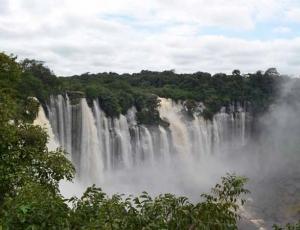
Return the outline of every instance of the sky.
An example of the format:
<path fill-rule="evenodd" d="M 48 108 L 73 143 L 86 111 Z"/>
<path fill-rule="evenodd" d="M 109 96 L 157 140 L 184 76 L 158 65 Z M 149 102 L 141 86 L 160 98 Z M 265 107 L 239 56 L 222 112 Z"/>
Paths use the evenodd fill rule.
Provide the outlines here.
<path fill-rule="evenodd" d="M 300 0 L 83 0 L 0 0 L 0 50 L 8 54 L 13 53 L 21 59 L 27 58 L 41 60 L 58 75 L 62 76 L 85 73 L 112 72 L 125 73 L 139 72 L 143 70 L 159 71 L 172 69 L 179 73 L 187 73 L 201 71 L 215 73 L 222 72 L 229 73 L 234 69 L 240 69 L 242 73 L 254 72 L 258 70 L 265 70 L 270 67 L 276 67 L 280 73 L 300 76 Z"/>

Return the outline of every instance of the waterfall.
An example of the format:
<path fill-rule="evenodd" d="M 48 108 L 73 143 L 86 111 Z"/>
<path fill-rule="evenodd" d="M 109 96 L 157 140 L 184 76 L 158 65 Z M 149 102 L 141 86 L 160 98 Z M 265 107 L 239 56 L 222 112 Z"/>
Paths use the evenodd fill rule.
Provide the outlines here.
<path fill-rule="evenodd" d="M 161 140 L 160 148 L 161 146 L 160 156 L 163 157 L 164 160 L 168 163 L 169 163 L 171 157 L 170 154 L 171 154 L 170 151 L 169 140 L 168 135 L 166 130 L 160 126 L 159 128 L 160 134 L 160 142 Z"/>
<path fill-rule="evenodd" d="M 181 102 L 176 103 L 170 99 L 160 98 L 161 102 L 159 109 L 161 118 L 169 123 L 169 127 L 161 126 L 152 126 L 138 125 L 135 117 L 136 109 L 133 107 L 129 109 L 126 115 L 121 115 L 117 118 L 107 117 L 100 107 L 97 99 L 88 104 L 85 98 L 80 99 L 79 103 L 72 104 L 67 96 L 57 95 L 59 96 L 51 96 L 49 104 L 47 105 L 49 121 L 48 126 L 53 128 L 48 129 L 49 133 L 53 129 L 52 140 L 57 142 L 71 154 L 71 159 L 76 168 L 78 179 L 86 184 L 99 183 L 104 180 L 106 176 L 113 172 L 128 170 L 135 167 L 143 167 L 149 165 L 154 165 L 159 162 L 167 167 L 175 156 L 185 159 L 198 160 L 205 156 L 217 154 L 236 145 L 244 145 L 246 142 L 246 114 L 241 106 L 231 106 L 229 113 L 224 107 L 211 121 L 206 120 L 202 117 L 197 115 L 188 118 L 184 112 L 184 107 Z M 47 120 L 41 108 L 38 120 L 42 119 Z"/>
<path fill-rule="evenodd" d="M 189 138 L 189 126 L 185 121 L 185 120 L 181 111 L 183 109 L 180 105 L 175 103 L 170 99 L 168 99 L 160 98 L 161 102 L 161 105 L 159 111 L 162 118 L 166 120 L 170 123 L 170 127 L 173 143 L 175 147 L 177 153 L 181 153 L 186 154 L 191 153 L 191 147 L 190 143 L 191 141 Z"/>
<path fill-rule="evenodd" d="M 80 174 L 79 178 L 88 184 L 93 183 L 98 180 L 102 176 L 103 166 L 104 161 L 100 149 L 100 145 L 98 137 L 97 128 L 95 120 L 92 112 L 87 103 L 85 99 L 81 99 L 80 104 L 82 111 L 82 124 L 81 147 L 80 170 Z"/>
<path fill-rule="evenodd" d="M 71 142 L 72 134 L 71 136 L 72 130 L 72 112 L 70 103 L 68 97 L 65 98 L 61 95 L 59 95 L 56 97 L 51 96 L 49 105 L 47 107 L 49 114 L 49 118 L 53 132 L 55 136 L 55 141 L 61 145 L 68 153 L 71 153 Z M 74 118 L 75 120 L 75 115 Z"/>
<path fill-rule="evenodd" d="M 37 117 L 34 121 L 33 125 L 38 125 L 45 129 L 48 134 L 48 141 L 47 146 L 50 151 L 52 151 L 59 147 L 59 144 L 55 141 L 55 137 L 51 126 L 49 122 L 49 121 L 46 116 L 43 108 L 41 107 L 43 106 L 39 106 L 39 109 Z"/>
<path fill-rule="evenodd" d="M 128 168 L 128 167 L 132 166 L 132 157 L 131 152 L 132 152 L 130 136 L 128 123 L 126 117 L 122 115 L 121 114 L 119 119 L 114 119 L 115 129 L 115 131 L 119 138 L 120 142 L 120 154 L 123 166 Z"/>
<path fill-rule="evenodd" d="M 151 163 L 153 163 L 155 159 L 153 142 L 152 137 L 150 132 L 146 127 L 142 126 L 140 127 L 142 132 L 141 139 L 142 151 L 144 155 L 144 159 L 150 162 Z"/>

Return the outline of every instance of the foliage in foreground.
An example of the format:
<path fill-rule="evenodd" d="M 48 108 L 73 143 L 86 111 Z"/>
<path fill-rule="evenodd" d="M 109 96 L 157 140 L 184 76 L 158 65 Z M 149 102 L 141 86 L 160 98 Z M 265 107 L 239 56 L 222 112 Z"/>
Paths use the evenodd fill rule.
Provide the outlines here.
<path fill-rule="evenodd" d="M 228 175 L 222 178 L 222 184 L 216 186 L 212 191 L 212 195 L 203 194 L 204 201 L 200 203 L 194 204 L 190 203 L 186 197 L 177 197 L 171 194 L 167 194 L 161 195 L 153 199 L 145 191 L 140 197 L 129 197 L 125 198 L 120 195 L 114 195 L 110 198 L 98 188 L 90 187 L 79 200 L 74 198 L 73 203 L 73 208 L 71 212 L 71 226 L 75 229 L 87 228 L 114 229 L 236 229 L 236 224 L 239 217 L 237 213 L 239 202 L 244 203 L 244 200 L 239 196 L 249 192 L 243 187 L 246 181 L 245 178 L 232 175 Z"/>
<path fill-rule="evenodd" d="M 190 203 L 186 197 L 177 197 L 171 194 L 160 195 L 154 199 L 145 192 L 141 195 L 137 197 L 117 195 L 110 197 L 104 193 L 101 189 L 94 186 L 88 188 L 81 198 L 72 198 L 69 200 L 64 200 L 58 193 L 54 193 L 42 185 L 33 183 L 27 184 L 19 190 L 15 196 L 6 198 L 2 206 L 1 217 L 1 222 L 3 229 L 117 229 L 237 229 L 238 213 L 239 205 L 243 204 L 245 200 L 240 198 L 240 196 L 249 192 L 243 187 L 247 179 L 233 175 L 228 175 L 222 178 L 222 183 L 215 186 L 212 190 L 212 194 L 202 194 L 203 201 L 196 204 Z M 71 202 L 71 209 L 66 203 Z"/>
<path fill-rule="evenodd" d="M 37 113 L 38 105 L 29 92 L 20 90 L 20 85 L 28 76 L 23 68 L 15 61 L 15 57 L 0 54 L 0 155 L 0 229 L 197 229 L 206 228 L 215 229 L 236 229 L 236 223 L 239 217 L 237 213 L 239 204 L 245 201 L 239 197 L 248 192 L 243 186 L 247 179 L 233 175 L 222 178 L 222 183 L 214 188 L 211 195 L 207 194 L 202 195 L 202 202 L 195 204 L 190 203 L 187 198 L 166 194 L 153 199 L 146 192 L 138 197 L 124 197 L 120 195 L 107 196 L 101 189 L 94 187 L 89 188 L 80 199 L 76 198 L 65 200 L 61 195 L 58 187 L 59 181 L 63 179 L 72 180 L 74 173 L 74 169 L 70 162 L 66 159 L 63 150 L 49 151 L 47 147 L 47 133 L 41 128 L 31 124 Z M 52 78 L 43 79 L 47 81 Z"/>
<path fill-rule="evenodd" d="M 277 226 L 279 225 L 274 225 L 273 228 L 275 230 L 300 230 L 300 220 L 299 222 L 294 224 L 290 224 L 290 223 L 286 225 L 283 227 Z"/>
<path fill-rule="evenodd" d="M 243 205 L 245 201 L 242 196 L 249 192 L 243 187 L 247 179 L 233 175 L 228 175 L 222 178 L 222 182 L 214 187 L 211 194 L 203 194 L 201 202 L 194 204 L 188 201 L 187 197 L 177 197 L 171 194 L 167 194 L 152 198 L 146 192 L 138 197 L 126 197 L 119 195 L 107 196 L 101 189 L 94 186 L 87 189 L 81 198 L 64 199 L 61 195 L 58 187 L 59 181 L 63 179 L 72 180 L 74 173 L 74 169 L 71 163 L 66 159 L 63 150 L 49 151 L 46 145 L 47 141 L 47 133 L 39 127 L 31 125 L 37 113 L 38 104 L 31 96 L 37 96 L 35 90 L 39 90 L 41 100 L 45 94 L 38 86 L 42 86 L 41 82 L 34 79 L 27 69 L 35 68 L 35 75 L 39 75 L 48 87 L 58 84 L 50 71 L 45 71 L 41 63 L 23 62 L 23 66 L 17 63 L 13 57 L 0 53 L 0 203 L 0 229 L 135 229 L 237 229 L 238 213 L 239 205 Z M 153 105 L 152 112 L 156 112 L 156 101 L 140 98 L 136 100 L 141 105 L 147 100 Z M 148 120 L 150 110 L 143 110 L 141 106 L 142 116 Z M 128 103 L 124 100 L 123 104 L 128 107 Z M 107 107 L 112 104 L 107 102 Z M 25 90 L 21 89 L 26 86 Z"/>
<path fill-rule="evenodd" d="M 61 179 L 72 180 L 74 173 L 74 167 L 66 158 L 63 151 L 59 149 L 55 151 L 49 151 L 46 145 L 48 140 L 47 133 L 41 127 L 32 125 L 32 122 L 36 117 L 39 105 L 37 101 L 19 89 L 20 83 L 23 79 L 22 70 L 19 64 L 15 62 L 15 57 L 10 56 L 0 53 L 0 156 L 0 228 L 9 229 L 23 229 L 38 222 L 38 226 L 43 226 L 41 220 L 49 219 L 54 225 L 59 220 L 51 214 L 55 212 L 57 216 L 61 215 L 56 207 L 63 206 L 67 207 L 59 193 L 58 183 Z M 18 221 L 15 222 L 14 216 L 17 216 Z M 22 224 L 22 226 L 17 224 L 19 220 Z"/>

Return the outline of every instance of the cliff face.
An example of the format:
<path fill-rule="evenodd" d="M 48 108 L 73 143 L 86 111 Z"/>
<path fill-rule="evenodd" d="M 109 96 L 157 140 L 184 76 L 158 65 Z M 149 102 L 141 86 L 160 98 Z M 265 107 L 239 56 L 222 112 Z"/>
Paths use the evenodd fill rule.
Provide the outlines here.
<path fill-rule="evenodd" d="M 53 131 L 54 140 L 69 152 L 77 172 L 77 181 L 86 185 L 94 183 L 100 186 L 106 186 L 116 192 L 125 191 L 140 191 L 145 190 L 157 192 L 177 192 L 198 199 L 198 195 L 212 184 L 214 179 L 228 172 L 235 172 L 250 178 L 249 187 L 253 201 L 249 203 L 248 208 L 253 214 L 253 219 L 263 219 L 266 227 L 275 222 L 283 223 L 299 217 L 298 206 L 299 181 L 297 167 L 299 160 L 299 135 L 300 125 L 297 118 L 299 112 L 297 104 L 292 104 L 280 103 L 271 107 L 268 113 L 263 116 L 258 116 L 253 112 L 251 104 L 232 103 L 224 107 L 209 120 L 204 119 L 201 114 L 204 105 L 200 103 L 193 107 L 183 102 L 176 102 L 170 99 L 160 98 L 161 104 L 158 108 L 159 116 L 167 125 L 144 125 L 137 122 L 136 115 L 137 110 L 133 107 L 128 110 L 126 114 L 118 117 L 108 117 L 101 108 L 98 100 L 92 100 L 88 103 L 81 93 L 75 93 L 71 103 L 70 96 L 52 96 L 47 105 L 49 123 Z"/>
<path fill-rule="evenodd" d="M 95 183 L 103 179 L 98 176 L 111 170 L 119 170 L 134 167 L 141 164 L 155 164 L 156 161 L 162 161 L 169 162 L 173 157 L 184 155 L 191 159 L 198 159 L 202 156 L 207 156 L 217 154 L 221 151 L 227 151 L 231 148 L 245 145 L 250 132 L 251 117 L 238 103 L 230 105 L 228 108 L 224 108 L 214 116 L 212 120 L 206 120 L 198 114 L 190 114 L 188 119 L 185 112 L 186 108 L 184 103 L 177 103 L 169 99 L 160 98 L 160 104 L 158 111 L 161 119 L 166 125 L 148 125 L 138 124 L 136 117 L 136 110 L 133 106 L 125 115 L 121 115 L 117 118 L 107 117 L 100 107 L 98 101 L 94 100 L 90 106 L 80 92 L 73 92 L 64 96 L 59 95 L 50 97 L 50 102 L 47 106 L 49 121 L 53 130 L 56 141 L 71 154 L 72 160 L 76 166 L 78 178 L 84 178 L 83 180 Z"/>

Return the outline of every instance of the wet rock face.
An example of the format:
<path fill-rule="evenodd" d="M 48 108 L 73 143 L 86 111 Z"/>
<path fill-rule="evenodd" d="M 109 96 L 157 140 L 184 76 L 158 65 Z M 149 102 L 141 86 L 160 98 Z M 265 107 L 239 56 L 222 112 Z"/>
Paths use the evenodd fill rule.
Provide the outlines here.
<path fill-rule="evenodd" d="M 194 119 L 187 119 L 183 111 L 185 106 L 170 99 L 165 99 L 161 98 L 161 105 L 157 114 L 160 118 L 158 126 L 145 125 L 139 124 L 137 118 L 137 110 L 134 108 L 130 109 L 126 115 L 120 115 L 119 118 L 110 117 L 105 114 L 97 100 L 88 101 L 80 91 L 72 91 L 64 95 L 52 96 L 48 105 L 49 115 L 49 120 L 58 143 L 70 153 L 73 162 L 77 168 L 77 172 L 80 176 L 84 174 L 88 178 L 94 178 L 94 183 L 100 180 L 99 176 L 111 169 L 114 171 L 117 169 L 128 169 L 143 164 L 167 163 L 176 154 L 186 155 L 191 161 L 198 159 L 202 156 L 209 156 L 219 152 L 224 149 L 236 148 L 237 146 L 244 145 L 247 138 L 247 129 L 246 114 L 242 108 L 235 107 L 232 111 L 236 111 L 233 117 L 233 113 L 228 114 L 222 111 L 216 115 L 212 121 L 208 121 L 199 116 L 195 116 Z M 93 172 L 98 170 L 99 173 Z"/>
<path fill-rule="evenodd" d="M 71 105 L 78 105 L 80 102 L 81 98 L 84 98 L 85 96 L 84 92 L 80 91 L 69 91 L 66 93 L 69 98 Z"/>
<path fill-rule="evenodd" d="M 245 220 L 247 225 L 248 219 L 258 221 L 262 220 L 269 230 L 274 223 L 281 224 L 294 221 L 300 218 L 300 180 L 299 145 L 300 127 L 289 121 L 298 121 L 298 113 L 294 114 L 290 111 L 286 120 L 289 124 L 278 125 L 283 119 L 274 120 L 271 115 L 267 117 L 267 129 L 262 126 L 266 131 L 262 133 L 264 138 L 253 133 L 253 118 L 240 104 L 233 104 L 228 108 L 224 108 L 209 121 L 204 119 L 200 116 L 195 116 L 190 120 L 183 111 L 185 105 L 166 99 L 161 98 L 161 105 L 159 109 L 160 117 L 167 125 L 161 123 L 157 126 L 147 126 L 138 124 L 136 117 L 137 110 L 133 107 L 129 109 L 127 114 L 116 118 L 107 116 L 96 99 L 88 104 L 83 92 L 70 92 L 65 96 L 52 96 L 47 106 L 49 113 L 48 118 L 57 142 L 66 149 L 76 167 L 78 176 L 82 180 L 93 183 L 107 179 L 107 175 L 118 172 L 131 176 L 128 170 L 136 171 L 139 176 L 141 166 L 147 166 L 147 175 L 153 176 L 155 182 L 161 179 L 155 174 L 158 163 L 168 169 L 175 157 L 185 157 L 180 159 L 180 168 L 185 174 L 187 171 L 183 166 L 187 160 L 188 166 L 208 160 L 216 160 L 206 157 L 211 156 L 222 155 L 222 160 L 234 161 L 221 163 L 222 166 L 230 165 L 229 170 L 240 170 L 250 177 L 249 188 L 253 202 L 247 206 L 256 214 Z M 198 173 L 202 169 L 197 167 L 192 176 L 188 174 L 186 187 L 182 186 L 180 180 L 180 189 L 174 185 L 175 189 L 189 191 L 192 195 L 198 183 L 188 180 L 195 177 L 202 178 L 207 177 L 206 171 L 211 169 L 204 167 L 204 174 Z M 212 165 L 214 173 L 218 171 L 219 165 L 214 162 Z M 286 164 L 286 160 L 293 163 L 293 165 Z M 136 177 L 129 179 L 135 182 Z M 175 171 L 169 170 L 166 174 Z M 252 140 L 255 135 L 257 140 Z M 207 161 L 207 165 L 213 162 Z M 297 163 L 294 159 L 299 159 Z"/>

